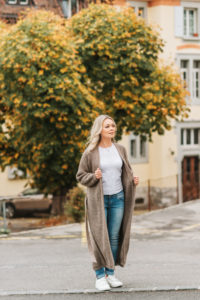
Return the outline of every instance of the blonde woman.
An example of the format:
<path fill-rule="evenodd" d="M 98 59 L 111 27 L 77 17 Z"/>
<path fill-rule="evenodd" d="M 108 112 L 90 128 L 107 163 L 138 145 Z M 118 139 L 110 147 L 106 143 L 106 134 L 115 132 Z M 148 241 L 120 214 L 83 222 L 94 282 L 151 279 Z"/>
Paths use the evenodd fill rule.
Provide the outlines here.
<path fill-rule="evenodd" d="M 87 187 L 87 192 L 85 201 L 86 219 L 86 231 L 89 251 L 91 252 L 93 259 L 93 268 L 96 274 L 96 282 L 95 287 L 99 290 L 108 290 L 112 287 L 119 287 L 123 285 L 114 275 L 116 265 L 124 266 L 126 261 L 129 246 L 131 222 L 134 206 L 134 202 L 136 185 L 139 183 L 139 178 L 134 176 L 124 147 L 115 142 L 114 138 L 116 133 L 116 125 L 113 119 L 107 115 L 101 115 L 96 118 L 91 129 L 88 145 L 82 156 L 76 177 L 79 182 Z"/>

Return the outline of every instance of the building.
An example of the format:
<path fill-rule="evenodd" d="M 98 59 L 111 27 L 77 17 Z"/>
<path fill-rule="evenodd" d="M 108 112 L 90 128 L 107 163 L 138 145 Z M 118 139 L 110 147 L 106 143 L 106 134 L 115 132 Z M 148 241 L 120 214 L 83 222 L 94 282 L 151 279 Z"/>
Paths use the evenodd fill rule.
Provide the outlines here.
<path fill-rule="evenodd" d="M 20 13 L 28 8 L 40 9 L 44 9 L 52 11 L 55 13 L 67 18 L 70 17 L 80 10 L 80 9 L 86 5 L 84 0 L 0 0 L 0 18 L 8 23 L 16 23 L 17 18 L 18 18 Z"/>
<path fill-rule="evenodd" d="M 145 18 L 146 22 L 161 27 L 160 35 L 166 42 L 164 51 L 161 55 L 162 59 L 168 62 L 175 62 L 183 78 L 186 82 L 191 95 L 191 103 L 188 102 L 191 108 L 190 117 L 183 122 L 172 121 L 172 130 L 166 132 L 164 136 L 153 134 L 153 143 L 143 142 L 140 137 L 133 134 L 123 136 L 121 143 L 126 146 L 129 157 L 133 167 L 134 173 L 140 177 L 140 184 L 137 188 L 136 200 L 138 204 L 148 205 L 149 195 L 158 206 L 165 206 L 184 201 L 200 198 L 200 0 L 187 1 L 175 0 L 155 0 L 137 1 L 115 0 L 114 5 L 120 9 L 123 6 L 131 6 L 139 17 Z M 73 2 L 73 0 L 64 1 L 26 0 L 6 0 L 6 6 L 5 1 L 0 0 L 0 3 L 4 3 L 4 9 L 0 8 L 0 15 L 9 18 L 9 14 L 18 13 L 14 8 L 18 9 L 27 3 L 35 7 L 45 8 L 51 9 L 66 17 L 73 15 L 72 7 L 75 7 L 74 11 L 78 11 L 81 7 L 79 2 Z M 24 180 L 14 179 L 16 171 L 8 168 L 5 173 L 0 173 L 0 195 L 10 194 L 10 188 L 12 188 L 12 194 L 21 191 L 24 184 Z M 15 2 L 12 7 L 8 2 Z M 53 6 L 48 6 L 51 2 Z M 72 4 L 76 3 L 76 7 Z M 21 177 L 19 173 L 17 177 Z"/>
<path fill-rule="evenodd" d="M 200 0 L 193 1 L 167 0 L 156 0 L 154 1 L 128 1 L 129 5 L 140 15 L 145 18 L 147 22 L 155 25 L 159 25 L 161 37 L 166 41 L 164 51 L 161 56 L 166 62 L 175 62 L 190 92 L 192 101 L 188 103 L 191 108 L 190 117 L 183 122 L 172 122 L 173 128 L 171 131 L 167 131 L 164 136 L 153 135 L 153 143 L 142 142 L 139 137 L 135 137 L 134 135 L 124 136 L 122 141 L 128 150 L 130 159 L 133 164 L 133 168 L 140 178 L 141 184 L 137 189 L 137 194 L 138 202 L 148 203 L 148 191 L 147 182 L 150 178 L 151 193 L 151 197 L 161 205 L 168 205 L 174 203 L 200 198 Z"/>

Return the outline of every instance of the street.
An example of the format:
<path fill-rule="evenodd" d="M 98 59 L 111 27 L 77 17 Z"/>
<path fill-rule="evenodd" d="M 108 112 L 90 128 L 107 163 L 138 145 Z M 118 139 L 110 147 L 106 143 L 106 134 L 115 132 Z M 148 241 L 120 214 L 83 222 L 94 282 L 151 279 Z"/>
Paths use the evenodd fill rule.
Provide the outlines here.
<path fill-rule="evenodd" d="M 196 200 L 162 210 L 152 212 L 133 217 L 132 231 L 129 252 L 125 268 L 116 267 L 116 276 L 125 283 L 122 288 L 104 293 L 95 291 L 95 276 L 91 266 L 91 261 L 85 241 L 84 225 L 80 224 L 72 224 L 32 230 L 10 234 L 8 237 L 0 236 L 0 247 L 1 251 L 0 260 L 0 299 L 27 299 L 31 300 L 44 299 L 93 299 L 100 299 L 106 296 L 107 299 L 185 299 L 198 299 L 200 286 L 200 237 L 199 233 L 200 225 L 200 200 Z"/>

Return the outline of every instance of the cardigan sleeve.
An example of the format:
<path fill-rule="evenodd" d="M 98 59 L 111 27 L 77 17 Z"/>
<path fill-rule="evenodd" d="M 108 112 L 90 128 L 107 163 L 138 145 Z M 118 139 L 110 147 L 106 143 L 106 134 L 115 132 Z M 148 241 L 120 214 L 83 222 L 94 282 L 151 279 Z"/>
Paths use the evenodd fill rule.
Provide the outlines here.
<path fill-rule="evenodd" d="M 88 165 L 88 155 L 84 152 L 81 158 L 76 176 L 77 181 L 78 181 L 83 185 L 88 186 L 86 187 L 91 187 L 95 185 L 95 184 L 100 180 L 96 178 L 95 174 L 90 172 Z"/>

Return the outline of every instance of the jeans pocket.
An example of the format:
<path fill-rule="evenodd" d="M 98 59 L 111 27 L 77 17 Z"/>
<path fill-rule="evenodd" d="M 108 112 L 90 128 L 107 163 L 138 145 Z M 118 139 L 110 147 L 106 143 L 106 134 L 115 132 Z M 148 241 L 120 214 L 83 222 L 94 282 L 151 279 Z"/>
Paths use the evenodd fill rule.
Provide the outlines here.
<path fill-rule="evenodd" d="M 124 200 L 124 191 L 123 190 L 119 192 L 116 196 L 117 199 L 120 200 Z"/>

